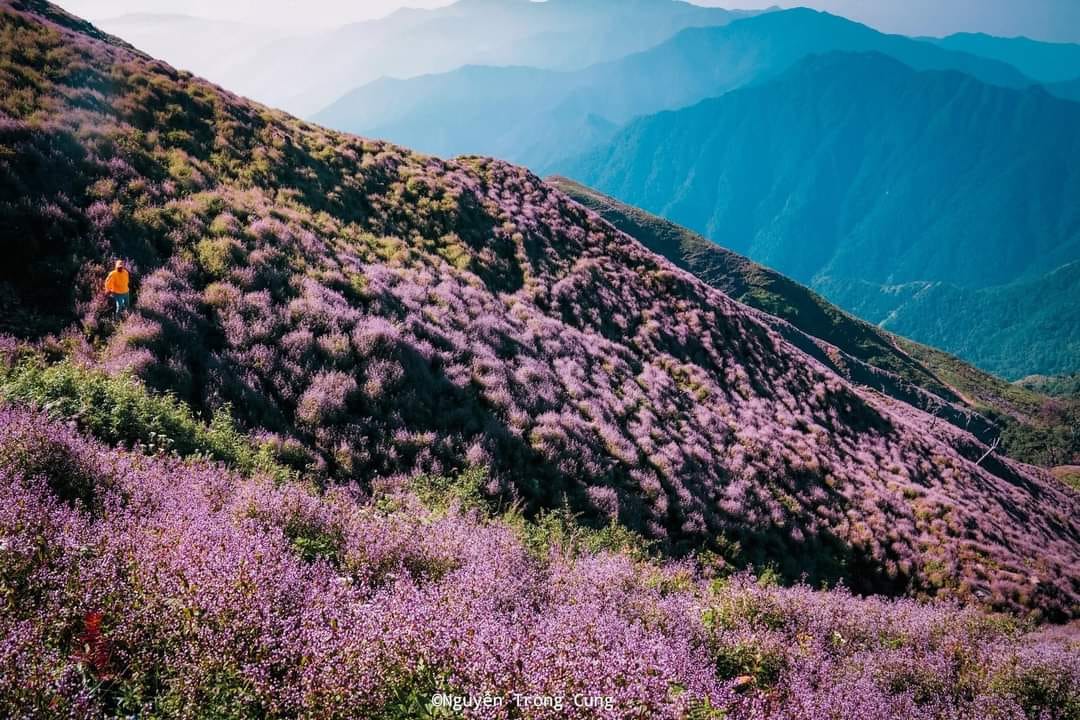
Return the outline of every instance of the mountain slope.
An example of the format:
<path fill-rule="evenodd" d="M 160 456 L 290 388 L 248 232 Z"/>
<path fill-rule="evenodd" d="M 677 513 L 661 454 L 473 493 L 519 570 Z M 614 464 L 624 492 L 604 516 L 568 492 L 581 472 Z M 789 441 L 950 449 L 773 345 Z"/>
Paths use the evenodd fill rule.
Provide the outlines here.
<path fill-rule="evenodd" d="M 786 340 L 771 321 L 660 258 L 522 169 L 481 157 L 444 162 L 386 144 L 330 132 L 237 98 L 142 55 L 51 23 L 33 11 L 40 3 L 5 0 L 0 85 L 0 223 L 5 237 L 19 237 L 0 272 L 0 323 L 21 338 L 60 333 L 42 347 L 115 372 L 127 371 L 205 411 L 229 407 L 279 464 L 374 491 L 413 476 L 481 466 L 491 472 L 485 493 L 520 503 L 525 511 L 568 506 L 599 526 L 616 521 L 647 534 L 672 554 L 711 547 L 750 563 L 775 562 L 783 576 L 847 582 L 857 590 L 955 597 L 1062 618 L 1074 616 L 1080 595 L 1078 497 L 1042 471 L 1001 458 L 969 435 L 892 398 L 849 384 Z M 97 289 L 114 256 L 128 257 L 136 276 L 133 312 L 115 323 Z"/>
<path fill-rule="evenodd" d="M 1051 84 L 1046 86 L 1047 90 L 1056 96 L 1063 99 L 1080 102 L 1080 76 L 1073 79 L 1058 83 Z"/>
<path fill-rule="evenodd" d="M 896 375 L 947 400 L 958 399 L 928 371 L 896 347 L 888 334 L 843 312 L 814 293 L 783 276 L 730 251 L 690 231 L 615 200 L 565 178 L 555 177 L 547 181 L 656 253 L 665 257 L 735 299 L 788 321 L 811 337 L 821 339 L 857 359 Z"/>
<path fill-rule="evenodd" d="M 1030 376 L 1018 381 L 1017 385 L 1033 391 L 1056 397 L 1065 397 L 1080 400 L 1080 372 L 1068 375 L 1050 377 L 1044 376 Z"/>
<path fill-rule="evenodd" d="M 920 38 L 944 48 L 1007 63 L 1034 80 L 1045 84 L 1058 83 L 1080 76 L 1080 44 L 1042 42 L 1023 37 L 1005 38 L 979 33 L 958 33 L 942 38 Z"/>
<path fill-rule="evenodd" d="M 1073 399 L 1055 399 L 1033 389 L 1007 383 L 940 351 L 904 339 L 849 315 L 804 286 L 673 223 L 622 203 L 566 178 L 548 178 L 548 182 L 649 248 L 733 298 L 786 321 L 821 345 L 822 351 L 815 352 L 804 342 L 799 345 L 839 374 L 856 383 L 870 386 L 966 429 L 988 442 L 1000 438 L 1003 450 L 1016 459 L 1046 466 L 1080 463 L 1080 438 L 1071 430 L 1080 414 L 1080 404 Z M 933 317 L 946 317 L 952 308 L 933 308 Z M 986 316 L 999 321 L 1005 314 L 991 307 Z M 1047 296 L 1034 291 L 1032 299 Z"/>
<path fill-rule="evenodd" d="M 938 347 L 946 347 L 998 376 L 1017 379 L 1030 374 L 1056 374 L 1074 371 L 1080 361 L 1080 277 L 1080 262 L 1074 262 L 1033 281 L 982 289 L 969 289 L 938 282 L 866 289 L 838 282 L 824 281 L 819 289 L 858 315 L 887 329 Z"/>
<path fill-rule="evenodd" d="M 659 114 L 632 124 L 602 149 L 563 165 L 566 174 L 615 197 L 710 235 L 722 236 L 727 246 L 819 290 L 837 302 L 836 286 L 847 288 L 841 306 L 852 309 L 877 302 L 883 286 L 915 282 L 945 282 L 968 288 L 986 288 L 1021 280 L 1033 281 L 1080 257 L 1080 207 L 1071 200 L 1080 193 L 1080 140 L 1073 129 L 1080 124 L 1080 106 L 1053 98 L 1040 89 L 1017 91 L 990 86 L 955 73 L 918 73 L 884 56 L 839 54 L 810 59 L 775 82 L 735 92 L 681 111 Z M 1047 338 L 1054 371 L 1068 370 L 1070 326 L 1062 324 Z M 1042 370 L 1037 356 L 1027 354 L 1007 361 L 1019 376 Z M 1076 303 L 1070 284 L 1041 301 L 1063 308 Z M 922 332 L 905 323 L 903 331 L 930 342 Z M 945 350 L 960 351 L 954 335 Z M 983 359 L 993 356 L 989 347 L 978 353 Z M 1016 327 L 1019 338 L 1031 328 Z"/>
<path fill-rule="evenodd" d="M 267 103 L 296 113 L 309 114 L 327 106 L 347 90 L 382 77 L 407 77 L 452 70 L 466 64 L 523 65 L 557 69 L 580 68 L 652 47 L 688 27 L 720 25 L 751 13 L 701 7 L 677 0 L 549 0 L 540 4 L 529 0 L 460 0 L 449 6 L 431 10 L 403 9 L 383 19 L 357 23 L 309 37 L 287 39 L 263 49 L 248 62 L 237 65 L 226 79 L 229 86 Z"/>
<path fill-rule="evenodd" d="M 533 73 L 528 84 L 522 84 L 520 68 L 463 69 L 427 78 L 380 82 L 356 89 L 314 116 L 318 122 L 343 130 L 372 134 L 443 156 L 470 153 L 490 154 L 544 170 L 557 159 L 583 151 L 594 138 L 590 133 L 582 139 L 580 129 L 596 118 L 618 126 L 637 116 L 682 107 L 777 74 L 808 55 L 836 50 L 884 52 L 918 69 L 955 69 L 1004 86 L 1025 86 L 1032 82 L 1010 66 L 895 35 L 886 35 L 842 18 L 801 8 L 737 20 L 725 26 L 689 29 L 654 48 L 572 73 Z M 531 103 L 529 110 L 503 106 L 507 98 Z M 387 106 L 386 97 L 399 98 Z"/>

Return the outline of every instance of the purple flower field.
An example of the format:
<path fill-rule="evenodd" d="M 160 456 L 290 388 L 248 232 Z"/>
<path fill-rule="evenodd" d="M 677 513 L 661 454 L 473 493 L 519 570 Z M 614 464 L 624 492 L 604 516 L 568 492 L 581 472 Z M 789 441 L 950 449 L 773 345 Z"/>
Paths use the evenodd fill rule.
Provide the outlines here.
<path fill-rule="evenodd" d="M 0 578 L 4 603 L 0 623 L 0 711 L 7 717 L 98 717 L 112 712 L 150 717 L 425 717 L 433 694 L 565 696 L 566 707 L 463 713 L 463 717 L 680 717 L 785 718 L 1075 717 L 1080 688 L 1080 658 L 1074 640 L 1047 631 L 1032 633 L 1015 620 L 953 605 L 857 598 L 846 592 L 774 587 L 742 574 L 711 582 L 691 563 L 654 564 L 618 554 L 529 553 L 511 524 L 453 506 L 436 512 L 401 490 L 365 499 L 343 488 L 324 495 L 301 485 L 235 475 L 222 467 L 114 451 L 32 411 L 0 411 Z M 609 710 L 572 707 L 573 695 L 613 698 Z M 324 556 L 305 560 L 303 539 L 324 538 Z"/>
<path fill-rule="evenodd" d="M 39 0 L 0 0 L 0 226 L 11 241 L 0 279 L 0 713 L 10 717 L 275 718 L 551 717 L 672 718 L 1080 718 L 1080 654 L 1073 622 L 1080 616 L 1080 496 L 1045 471 L 998 456 L 968 433 L 901 402 L 848 382 L 785 340 L 778 325 L 660 258 L 523 169 L 480 157 L 446 161 L 317 127 L 249 102 L 143 55 Z M 84 380 L 49 380 L 25 397 L 11 390 L 29 354 L 151 392 L 179 419 L 167 421 Z M 531 541 L 553 510 L 574 516 L 583 533 L 618 532 L 646 539 L 652 552 Z M 98 288 L 117 256 L 134 270 L 133 309 L 116 321 Z M 565 696 L 566 707 L 435 708 L 437 692 L 462 697 Z M 469 476 L 479 468 L 472 504 L 417 491 L 417 478 Z M 573 695 L 611 698 L 611 707 L 573 707 Z M 74 411 L 59 401 L 75 393 L 89 403 Z"/>

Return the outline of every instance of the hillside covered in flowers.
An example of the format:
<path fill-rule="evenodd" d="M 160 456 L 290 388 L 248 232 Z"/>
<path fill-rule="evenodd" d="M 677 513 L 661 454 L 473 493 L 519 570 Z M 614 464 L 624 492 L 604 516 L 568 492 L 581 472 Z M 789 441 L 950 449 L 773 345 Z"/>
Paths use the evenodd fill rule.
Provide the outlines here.
<path fill-rule="evenodd" d="M 1047 476 L 990 454 L 968 435 L 934 426 L 923 414 L 847 384 L 791 345 L 750 311 L 662 260 L 521 169 L 485 159 L 439 160 L 380 143 L 328 132 L 242 100 L 115 43 L 93 38 L 49 5 L 16 2 L 4 11 L 3 226 L 11 242 L 2 276 L 7 332 L 27 338 L 66 332 L 91 338 L 83 353 L 113 372 L 129 371 L 205 412 L 229 404 L 241 423 L 301 472 L 367 485 L 375 478 L 485 466 L 491 473 L 490 491 L 534 508 L 565 505 L 602 523 L 612 519 L 662 541 L 674 552 L 738 542 L 747 561 L 779 563 L 785 575 L 832 581 L 844 578 L 860 589 L 986 597 L 998 605 L 1072 616 L 1079 593 L 1077 498 Z M 134 312 L 113 327 L 98 288 L 114 256 L 130 259 L 136 279 Z"/>
<path fill-rule="evenodd" d="M 11 715 L 193 717 L 199 708 L 220 707 L 220 717 L 407 717 L 434 690 L 548 693 L 560 688 L 616 696 L 607 717 L 771 716 L 818 718 L 823 707 L 864 707 L 858 717 L 1034 717 L 1079 703 L 1075 646 L 1051 634 L 1026 635 L 1027 623 L 1080 616 L 1080 496 L 1043 471 L 1002 457 L 963 430 L 890 396 L 852 384 L 791 343 L 782 322 L 745 307 L 664 260 L 523 169 L 483 158 L 436 159 L 380 142 L 333 133 L 252 103 L 151 59 L 39 0 L 0 0 L 0 225 L 7 255 L 0 269 L 0 496 L 0 703 Z M 576 555 L 560 541 L 533 547 L 526 539 L 561 516 L 586 536 L 637 538 Z M 133 311 L 116 322 L 99 289 L 117 257 L 128 259 L 135 279 Z M 444 498 L 432 478 L 471 478 L 472 511 Z M 815 592 L 820 585 L 938 602 L 861 600 L 846 590 Z M 731 572 L 749 565 L 789 585 L 783 589 Z M 541 707 L 524 717 L 567 717 Z"/>

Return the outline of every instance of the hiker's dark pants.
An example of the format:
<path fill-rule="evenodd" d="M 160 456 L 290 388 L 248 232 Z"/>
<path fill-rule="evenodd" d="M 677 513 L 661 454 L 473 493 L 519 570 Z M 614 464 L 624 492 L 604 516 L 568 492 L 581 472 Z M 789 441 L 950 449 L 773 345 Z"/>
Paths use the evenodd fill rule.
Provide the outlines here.
<path fill-rule="evenodd" d="M 129 293 L 120 294 L 116 293 L 111 295 L 115 305 L 115 313 L 119 315 L 126 311 L 129 305 L 130 297 Z"/>

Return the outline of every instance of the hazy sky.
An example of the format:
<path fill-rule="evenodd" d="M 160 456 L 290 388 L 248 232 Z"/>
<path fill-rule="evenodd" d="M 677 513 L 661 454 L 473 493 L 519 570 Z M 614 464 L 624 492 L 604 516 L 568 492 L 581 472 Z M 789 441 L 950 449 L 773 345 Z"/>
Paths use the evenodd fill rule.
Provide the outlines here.
<path fill-rule="evenodd" d="M 694 0 L 700 4 L 730 7 L 754 7 L 806 5 L 830 11 L 871 25 L 885 31 L 916 35 L 942 35 L 959 31 L 978 31 L 1007 36 L 1022 35 L 1046 40 L 1080 42 L 1080 0 Z M 99 19 L 132 12 L 167 12 L 295 27 L 302 26 L 332 26 L 383 15 L 401 6 L 432 7 L 449 4 L 449 0 L 266 0 L 58 0 L 66 9 L 84 17 Z"/>
<path fill-rule="evenodd" d="M 185 14 L 202 17 L 287 26 L 333 26 L 383 16 L 401 7 L 436 7 L 451 4 L 452 0 L 186 0 L 55 0 L 64 8 L 78 15 L 91 19 L 102 19 L 124 14 L 141 12 Z"/>

